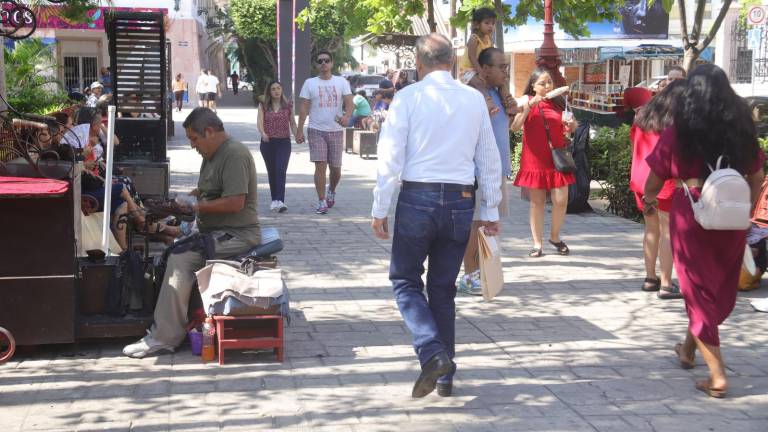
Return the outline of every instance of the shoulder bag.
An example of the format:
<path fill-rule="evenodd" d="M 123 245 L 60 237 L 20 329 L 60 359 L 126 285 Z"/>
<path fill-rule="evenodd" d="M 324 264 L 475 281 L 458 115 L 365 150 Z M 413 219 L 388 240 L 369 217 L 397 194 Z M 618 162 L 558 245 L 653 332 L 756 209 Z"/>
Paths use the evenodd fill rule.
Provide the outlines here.
<path fill-rule="evenodd" d="M 555 169 L 560 172 L 565 173 L 570 173 L 576 171 L 576 165 L 571 150 L 567 147 L 557 148 L 553 148 L 549 126 L 543 112 L 543 107 L 539 104 L 538 109 L 542 119 L 546 133 L 548 144 L 551 151 Z"/>

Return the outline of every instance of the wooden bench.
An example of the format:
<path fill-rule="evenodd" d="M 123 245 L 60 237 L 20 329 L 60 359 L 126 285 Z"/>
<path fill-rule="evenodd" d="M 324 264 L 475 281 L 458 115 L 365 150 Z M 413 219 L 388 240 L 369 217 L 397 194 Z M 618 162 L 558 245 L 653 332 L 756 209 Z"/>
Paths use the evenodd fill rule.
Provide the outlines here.
<path fill-rule="evenodd" d="M 229 349 L 274 349 L 279 363 L 284 361 L 284 344 L 283 315 L 247 315 L 241 316 L 215 315 L 214 319 L 216 326 L 219 364 L 224 365 L 224 350 Z"/>
<path fill-rule="evenodd" d="M 354 131 L 353 146 L 353 152 L 359 154 L 361 158 L 366 159 L 372 157 L 377 157 L 377 146 L 378 132 L 359 130 Z"/>

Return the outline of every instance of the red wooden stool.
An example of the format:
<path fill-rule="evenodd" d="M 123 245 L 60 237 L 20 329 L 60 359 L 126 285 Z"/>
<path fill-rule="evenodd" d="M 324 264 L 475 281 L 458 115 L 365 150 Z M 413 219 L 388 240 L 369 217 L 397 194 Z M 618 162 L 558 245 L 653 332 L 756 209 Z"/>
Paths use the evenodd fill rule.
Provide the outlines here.
<path fill-rule="evenodd" d="M 214 320 L 216 324 L 219 364 L 224 365 L 224 349 L 245 349 L 274 348 L 279 362 L 283 362 L 284 356 L 283 315 L 251 315 L 237 316 L 215 315 Z"/>

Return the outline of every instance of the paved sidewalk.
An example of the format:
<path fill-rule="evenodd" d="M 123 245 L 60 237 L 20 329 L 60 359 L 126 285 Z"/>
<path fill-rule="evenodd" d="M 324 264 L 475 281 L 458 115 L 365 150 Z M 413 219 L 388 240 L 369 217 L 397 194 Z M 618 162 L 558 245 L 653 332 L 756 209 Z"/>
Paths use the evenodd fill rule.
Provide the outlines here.
<path fill-rule="evenodd" d="M 752 312 L 748 299 L 768 295 L 765 288 L 739 297 L 734 313 L 720 330 L 731 384 L 727 400 L 711 400 L 693 388 L 694 379 L 706 377 L 706 367 L 699 358 L 693 371 L 680 370 L 671 347 L 685 335 L 686 319 L 682 301 L 662 301 L 639 289 L 642 280 L 641 225 L 614 217 L 596 214 L 568 215 L 563 234 L 573 254 L 562 258 L 549 248 L 540 260 L 525 257 L 531 245 L 526 203 L 513 198 L 511 215 L 503 221 L 505 291 L 491 304 L 470 296 L 458 297 L 456 397 L 441 398 L 434 394 L 417 401 L 409 397 L 419 367 L 392 296 L 387 274 L 391 244 L 374 238 L 368 225 L 376 162 L 346 154 L 336 205 L 326 216 L 314 215 L 315 195 L 306 145 L 294 145 L 289 171 L 286 214 L 267 213 L 270 198 L 256 130 L 254 110 L 224 108 L 219 110 L 229 131 L 253 149 L 260 175 L 259 203 L 263 224 L 278 227 L 287 245 L 279 257 L 292 297 L 292 324 L 287 329 L 287 359 L 282 365 L 265 353 L 228 354 L 228 365 L 203 364 L 184 347 L 176 354 L 134 361 L 119 354 L 125 340 L 83 344 L 76 347 L 50 347 L 20 356 L 0 368 L 0 430 L 91 430 L 130 431 L 202 430 L 361 431 L 768 431 L 768 323 L 765 315 Z M 177 129 L 177 140 L 170 147 L 174 188 L 181 191 L 194 187 L 200 160 Z"/>

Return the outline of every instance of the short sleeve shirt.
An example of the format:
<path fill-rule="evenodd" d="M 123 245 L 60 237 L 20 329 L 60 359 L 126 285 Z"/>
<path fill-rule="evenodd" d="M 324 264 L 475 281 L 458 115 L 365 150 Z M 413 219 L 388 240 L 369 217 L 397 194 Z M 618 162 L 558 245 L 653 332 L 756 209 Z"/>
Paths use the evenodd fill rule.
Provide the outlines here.
<path fill-rule="evenodd" d="M 246 194 L 245 204 L 242 210 L 233 214 L 198 214 L 198 225 L 201 232 L 223 231 L 236 237 L 253 246 L 260 244 L 260 229 L 257 212 L 257 181 L 255 164 L 251 153 L 246 146 L 241 143 L 229 138 L 219 148 L 210 160 L 203 160 L 201 167 L 198 188 L 201 194 L 200 199 L 204 201 Z"/>
<path fill-rule="evenodd" d="M 219 90 L 218 89 L 217 87 L 220 83 L 217 77 L 213 75 L 209 75 L 207 79 L 207 92 L 210 93 L 215 93 Z"/>
<path fill-rule="evenodd" d="M 507 176 L 511 175 L 510 147 L 509 126 L 509 118 L 506 114 L 500 95 L 496 89 L 488 89 L 488 93 L 499 110 L 495 114 L 491 115 L 491 122 L 495 139 L 497 144 L 501 160 L 502 168 L 502 175 Z"/>
<path fill-rule="evenodd" d="M 344 96 L 351 95 L 351 89 L 347 80 L 339 76 L 333 76 L 328 80 L 324 80 L 318 77 L 309 78 L 305 82 L 299 96 L 311 102 L 308 127 L 312 129 L 329 132 L 343 130 L 342 126 L 336 121 L 336 116 L 343 116 L 343 100 Z"/>
<path fill-rule="evenodd" d="M 354 109 L 353 116 L 371 116 L 371 108 L 367 98 L 360 95 L 354 95 L 353 102 L 355 107 Z"/>

